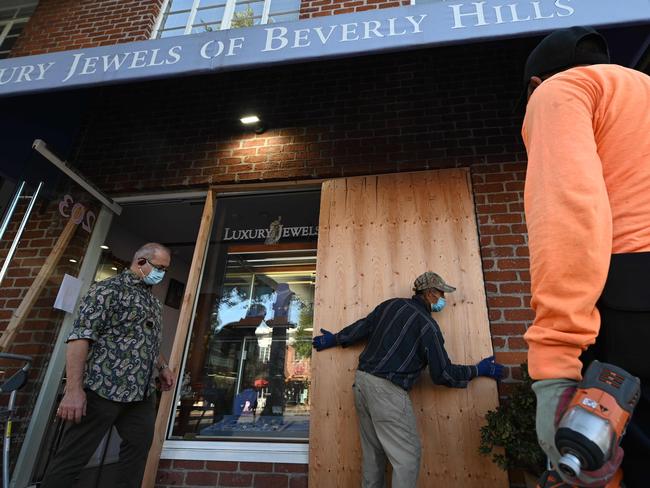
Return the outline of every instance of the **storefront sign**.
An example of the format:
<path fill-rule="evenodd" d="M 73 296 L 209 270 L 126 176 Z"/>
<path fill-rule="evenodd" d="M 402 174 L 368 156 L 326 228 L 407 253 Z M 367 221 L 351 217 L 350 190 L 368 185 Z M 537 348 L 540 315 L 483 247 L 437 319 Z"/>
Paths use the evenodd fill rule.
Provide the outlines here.
<path fill-rule="evenodd" d="M 573 25 L 608 26 L 650 22 L 650 2 L 646 0 L 627 0 L 620 2 L 609 0 L 485 0 L 481 1 L 439 0 L 425 4 L 323 17 L 287 23 L 250 27 L 41 55 L 0 60 L 0 95 L 4 95 L 100 84 L 122 82 L 247 68 L 281 63 L 305 61 L 429 46 L 535 34 Z"/>
<path fill-rule="evenodd" d="M 258 240 L 264 239 L 265 244 L 275 244 L 284 238 L 316 238 L 318 235 L 318 226 L 303 226 L 285 227 L 281 222 L 281 216 L 270 224 L 269 228 L 245 229 L 239 229 L 225 228 L 223 241 L 235 241 Z"/>

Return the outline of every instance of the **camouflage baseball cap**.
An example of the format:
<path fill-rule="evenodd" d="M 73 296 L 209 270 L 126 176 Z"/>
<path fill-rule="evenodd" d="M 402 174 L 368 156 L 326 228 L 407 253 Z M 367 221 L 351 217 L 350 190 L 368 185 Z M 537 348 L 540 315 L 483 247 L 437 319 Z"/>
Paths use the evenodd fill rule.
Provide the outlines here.
<path fill-rule="evenodd" d="M 428 271 L 415 278 L 413 290 L 416 291 L 421 291 L 429 289 L 434 288 L 446 293 L 454 292 L 456 288 L 447 284 L 440 275 L 430 271 Z"/>

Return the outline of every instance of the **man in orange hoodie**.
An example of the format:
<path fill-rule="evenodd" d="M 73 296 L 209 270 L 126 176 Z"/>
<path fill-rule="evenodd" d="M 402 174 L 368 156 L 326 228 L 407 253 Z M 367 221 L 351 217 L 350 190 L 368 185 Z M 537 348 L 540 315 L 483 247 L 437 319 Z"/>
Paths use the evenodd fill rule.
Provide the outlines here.
<path fill-rule="evenodd" d="M 535 319 L 525 336 L 529 346 L 529 367 L 538 401 L 537 430 L 539 442 L 553 464 L 560 457 L 554 444 L 555 418 L 562 395 L 566 396 L 581 378 L 582 371 L 594 358 L 617 365 L 642 379 L 642 395 L 623 441 L 623 477 L 627 488 L 650 487 L 650 361 L 650 286 L 647 281 L 650 276 L 650 77 L 640 72 L 609 63 L 608 48 L 603 37 L 591 28 L 574 27 L 553 32 L 538 45 L 527 60 L 524 78 L 528 100 L 522 132 L 528 155 L 528 163 L 524 199 L 529 238 L 532 298 Z M 600 472 L 586 472 L 577 479 L 564 480 L 579 486 L 619 486 L 621 450 Z"/>

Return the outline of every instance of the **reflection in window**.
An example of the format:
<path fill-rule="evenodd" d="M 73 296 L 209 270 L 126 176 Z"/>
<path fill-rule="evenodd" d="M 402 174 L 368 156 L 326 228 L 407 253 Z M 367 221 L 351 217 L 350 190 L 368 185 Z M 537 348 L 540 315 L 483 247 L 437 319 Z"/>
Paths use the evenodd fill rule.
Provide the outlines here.
<path fill-rule="evenodd" d="M 160 24 L 155 37 L 169 37 L 186 34 L 206 32 L 257 25 L 298 20 L 300 8 L 300 0 L 169 0 L 164 8 Z"/>
<path fill-rule="evenodd" d="M 221 199 L 216 210 L 221 213 L 216 218 L 192 330 L 188 356 L 185 363 L 171 438 L 286 439 L 307 440 L 309 432 L 311 340 L 312 336 L 316 261 L 316 235 L 305 238 L 309 233 L 306 229 L 317 228 L 319 193 L 310 192 L 302 194 Z M 268 239 L 279 221 L 283 222 L 275 239 Z M 225 240 L 227 235 L 254 239 Z"/>

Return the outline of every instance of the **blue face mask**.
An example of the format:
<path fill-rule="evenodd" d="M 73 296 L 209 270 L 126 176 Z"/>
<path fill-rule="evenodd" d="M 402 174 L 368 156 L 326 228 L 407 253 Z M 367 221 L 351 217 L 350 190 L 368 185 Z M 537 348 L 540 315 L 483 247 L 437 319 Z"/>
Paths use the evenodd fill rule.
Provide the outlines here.
<path fill-rule="evenodd" d="M 431 304 L 430 307 L 432 312 L 439 312 L 445 307 L 446 303 L 446 301 L 444 297 L 440 297 L 436 303 L 435 304 Z"/>
<path fill-rule="evenodd" d="M 165 271 L 160 270 L 152 266 L 152 269 L 147 276 L 143 278 L 144 283 L 151 285 L 155 285 L 160 283 L 163 279 L 165 275 Z"/>

